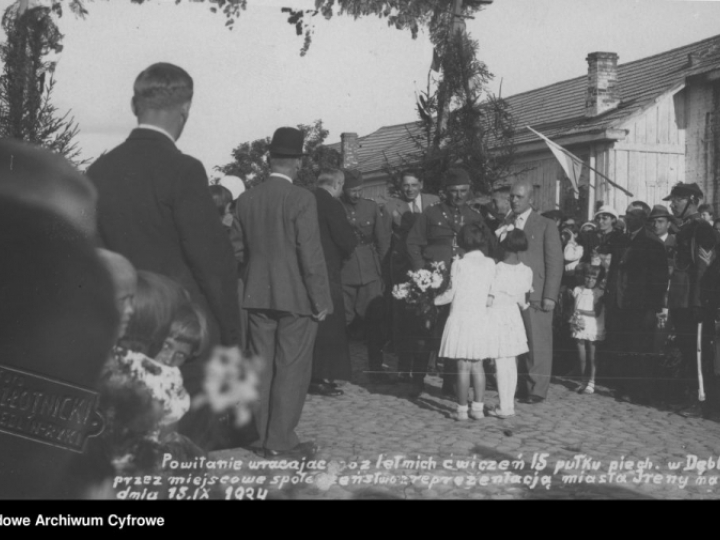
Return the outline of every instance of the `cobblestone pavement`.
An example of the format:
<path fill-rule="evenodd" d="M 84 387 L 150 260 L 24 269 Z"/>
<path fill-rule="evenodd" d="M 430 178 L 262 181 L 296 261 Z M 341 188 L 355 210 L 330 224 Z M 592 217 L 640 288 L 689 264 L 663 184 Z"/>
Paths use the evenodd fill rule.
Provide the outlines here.
<path fill-rule="evenodd" d="M 426 391 L 416 400 L 409 400 L 410 385 L 371 384 L 363 372 L 367 364 L 363 345 L 351 343 L 355 382 L 344 385 L 344 395 L 336 398 L 308 396 L 298 431 L 301 440 L 315 440 L 320 448 L 314 462 L 265 462 L 243 448 L 212 453 L 212 458 L 244 460 L 237 485 L 245 488 L 224 491 L 224 498 L 247 498 L 249 482 L 255 482 L 255 493 L 270 499 L 575 499 L 715 499 L 720 493 L 720 423 L 701 419 L 685 419 L 672 411 L 615 401 L 606 388 L 599 387 L 593 395 L 578 395 L 575 382 L 554 378 L 546 402 L 536 405 L 516 404 L 516 417 L 503 420 L 491 418 L 458 422 L 448 418 L 456 404 L 440 395 L 440 378 L 432 375 L 426 379 Z M 486 391 L 485 404 L 497 404 L 497 392 Z M 396 361 L 392 355 L 386 355 L 386 363 L 392 368 Z"/>

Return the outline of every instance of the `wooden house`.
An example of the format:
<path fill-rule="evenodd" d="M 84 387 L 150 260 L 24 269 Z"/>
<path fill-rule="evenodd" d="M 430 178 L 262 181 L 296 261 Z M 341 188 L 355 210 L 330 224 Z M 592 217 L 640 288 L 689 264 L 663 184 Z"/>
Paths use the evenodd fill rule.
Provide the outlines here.
<path fill-rule="evenodd" d="M 587 55 L 588 71 L 585 75 L 506 98 L 517 122 L 516 155 L 513 174 L 503 181 L 509 183 L 519 177 L 529 178 L 536 187 L 535 208 L 541 212 L 555 208 L 589 217 L 598 203 L 610 204 L 622 213 L 630 201 L 642 200 L 651 205 L 660 203 L 675 182 L 698 182 L 705 194 L 705 201 L 714 204 L 717 213 L 720 208 L 720 107 L 720 35 L 630 63 L 620 64 L 616 53 L 597 52 Z M 347 162 L 363 171 L 366 181 L 366 197 L 382 199 L 387 195 L 385 166 L 396 165 L 418 150 L 411 136 L 418 129 L 415 123 L 384 127 L 364 137 L 344 132 L 339 145 Z M 580 198 L 576 201 L 572 194 L 570 182 L 544 142 L 526 128 L 530 126 L 579 157 L 593 169 L 584 166 L 580 184 Z M 629 196 L 606 181 L 601 174 L 634 194 Z"/>

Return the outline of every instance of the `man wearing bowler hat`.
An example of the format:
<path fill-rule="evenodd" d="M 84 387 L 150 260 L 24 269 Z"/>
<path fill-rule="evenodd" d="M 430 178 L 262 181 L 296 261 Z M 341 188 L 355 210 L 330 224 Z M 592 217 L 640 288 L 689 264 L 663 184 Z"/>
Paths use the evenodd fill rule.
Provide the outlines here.
<path fill-rule="evenodd" d="M 703 407 L 699 400 L 698 389 L 699 384 L 697 364 L 698 346 L 698 330 L 702 328 L 709 335 L 710 327 L 715 325 L 707 303 L 708 297 L 701 292 L 702 282 L 711 263 L 717 256 L 716 239 L 715 232 L 710 224 L 702 218 L 698 210 L 699 202 L 703 197 L 703 193 L 696 183 L 687 184 L 679 183 L 673 187 L 669 196 L 663 200 L 670 201 L 670 209 L 681 224 L 677 236 L 668 296 L 669 317 L 675 329 L 678 346 L 682 354 L 684 378 L 688 383 L 687 391 L 689 404 L 679 413 L 686 417 L 699 417 L 703 415 Z"/>
<path fill-rule="evenodd" d="M 448 273 L 454 257 L 463 255 L 457 243 L 457 236 L 463 225 L 470 223 L 480 223 L 486 228 L 486 236 L 491 246 L 490 252 L 484 255 L 494 256 L 496 240 L 483 220 L 482 215 L 469 207 L 466 203 L 471 190 L 471 180 L 466 171 L 459 168 L 447 170 L 444 180 L 445 201 L 426 208 L 416 220 L 407 237 L 407 250 L 412 270 L 416 271 L 435 262 L 443 262 Z M 443 359 L 443 393 L 453 395 L 454 377 L 455 366 L 453 360 Z M 437 350 L 448 312 L 447 307 L 441 309 L 433 334 L 433 349 Z M 414 373 L 414 377 L 421 390 L 424 373 Z"/>
<path fill-rule="evenodd" d="M 303 134 L 295 128 L 284 127 L 276 130 L 269 148 L 270 176 L 266 181 L 241 195 L 237 201 L 236 214 L 243 244 L 241 257 L 244 267 L 245 294 L 242 307 L 248 311 L 250 350 L 265 360 L 265 368 L 261 375 L 259 409 L 256 415 L 256 425 L 259 437 L 253 445 L 255 453 L 263 457 L 293 459 L 313 456 L 317 449 L 313 442 L 300 442 L 295 432 L 311 380 L 313 347 L 318 325 L 333 310 L 326 265 L 320 238 L 316 201 L 311 191 L 293 185 L 303 157 Z"/>
<path fill-rule="evenodd" d="M 395 379 L 382 372 L 383 355 L 381 350 L 384 343 L 385 329 L 385 303 L 381 264 L 389 250 L 391 233 L 384 220 L 376 202 L 362 197 L 363 179 L 360 170 L 346 170 L 341 200 L 349 222 L 358 240 L 357 247 L 343 263 L 341 271 L 347 325 L 359 319 L 363 324 L 368 353 L 369 377 L 375 382 L 395 382 Z"/>
<path fill-rule="evenodd" d="M 652 210 L 648 218 L 649 227 L 663 243 L 668 259 L 669 271 L 671 271 L 676 242 L 676 235 L 672 229 L 676 220 L 665 205 L 658 204 L 653 206 Z"/>

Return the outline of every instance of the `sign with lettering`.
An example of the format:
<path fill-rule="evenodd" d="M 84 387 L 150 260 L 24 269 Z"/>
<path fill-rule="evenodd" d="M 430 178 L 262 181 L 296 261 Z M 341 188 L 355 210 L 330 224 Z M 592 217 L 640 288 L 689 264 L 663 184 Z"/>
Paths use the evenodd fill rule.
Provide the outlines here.
<path fill-rule="evenodd" d="M 87 438 L 101 434 L 103 427 L 103 419 L 97 411 L 98 393 L 87 389 L 39 375 L 0 365 L 0 431 L 9 434 L 77 452 L 82 454 Z"/>

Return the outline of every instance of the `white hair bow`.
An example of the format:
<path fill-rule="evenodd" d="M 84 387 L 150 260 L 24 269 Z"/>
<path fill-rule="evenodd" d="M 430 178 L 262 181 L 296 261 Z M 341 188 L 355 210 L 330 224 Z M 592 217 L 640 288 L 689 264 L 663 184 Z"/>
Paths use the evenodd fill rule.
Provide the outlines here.
<path fill-rule="evenodd" d="M 509 232 L 515 229 L 515 225 L 511 224 L 507 224 L 500 227 L 496 232 L 497 237 L 498 235 L 499 242 L 503 242 Z"/>

